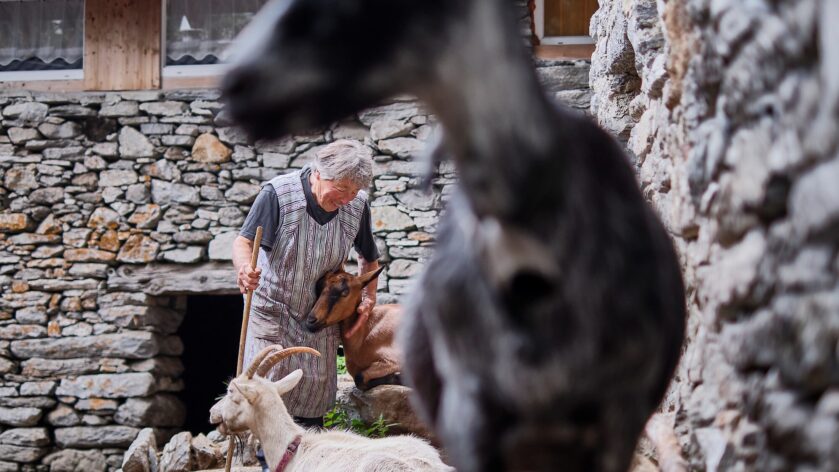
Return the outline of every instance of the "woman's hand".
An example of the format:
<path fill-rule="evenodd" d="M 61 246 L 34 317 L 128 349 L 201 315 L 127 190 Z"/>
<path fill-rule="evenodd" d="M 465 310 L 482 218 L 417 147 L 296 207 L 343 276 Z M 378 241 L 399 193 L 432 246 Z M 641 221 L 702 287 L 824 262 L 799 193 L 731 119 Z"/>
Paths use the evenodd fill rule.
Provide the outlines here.
<path fill-rule="evenodd" d="M 357 310 L 359 315 L 356 321 L 350 329 L 345 334 L 348 338 L 353 336 L 360 328 L 366 324 L 370 314 L 372 310 L 375 305 L 375 301 L 368 298 L 361 301 Z"/>
<path fill-rule="evenodd" d="M 241 293 L 244 294 L 248 291 L 254 291 L 258 286 L 261 273 L 261 269 L 251 267 L 249 263 L 240 265 L 237 275 L 237 284 Z"/>

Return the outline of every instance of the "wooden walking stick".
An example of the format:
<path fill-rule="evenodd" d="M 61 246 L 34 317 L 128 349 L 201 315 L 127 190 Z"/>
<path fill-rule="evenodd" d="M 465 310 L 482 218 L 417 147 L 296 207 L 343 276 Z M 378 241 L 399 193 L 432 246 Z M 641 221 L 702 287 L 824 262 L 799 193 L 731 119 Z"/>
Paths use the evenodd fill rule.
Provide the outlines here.
<path fill-rule="evenodd" d="M 236 375 L 237 377 L 242 373 L 246 339 L 253 291 L 247 290 L 242 322 L 238 354 Z M 256 268 L 258 259 L 259 251 L 263 230 L 262 226 L 258 226 L 256 233 L 252 252 L 251 265 L 252 268 Z M 232 463 L 232 458 L 234 447 L 234 439 L 232 434 L 229 438 L 228 449 L 226 458 L 225 471 L 230 472 Z"/>

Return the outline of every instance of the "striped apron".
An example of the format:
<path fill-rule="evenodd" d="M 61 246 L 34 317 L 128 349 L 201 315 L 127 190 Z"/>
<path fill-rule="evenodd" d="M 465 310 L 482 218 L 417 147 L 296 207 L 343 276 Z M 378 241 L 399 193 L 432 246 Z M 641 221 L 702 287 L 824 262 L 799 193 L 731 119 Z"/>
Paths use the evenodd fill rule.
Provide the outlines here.
<path fill-rule="evenodd" d="M 277 380 L 297 369 L 302 369 L 304 375 L 299 385 L 283 397 L 290 414 L 302 417 L 321 417 L 328 411 L 334 402 L 337 390 L 336 352 L 340 340 L 338 326 L 328 327 L 317 333 L 310 333 L 304 326 L 305 319 L 315 302 L 315 286 L 318 279 L 328 272 L 339 268 L 346 259 L 358 231 L 367 196 L 363 190 L 349 203 L 339 209 L 338 215 L 324 225 L 319 224 L 306 212 L 306 200 L 299 171 L 273 178 L 269 183 L 275 189 L 279 204 L 280 220 L 274 244 L 270 252 L 260 248 L 258 266 L 262 271 L 259 287 L 254 291 L 243 365 L 248 366 L 255 355 L 268 344 L 280 344 L 284 347 L 306 346 L 319 350 L 321 358 L 305 354 L 296 355 L 283 360 L 268 373 L 267 378 Z"/>

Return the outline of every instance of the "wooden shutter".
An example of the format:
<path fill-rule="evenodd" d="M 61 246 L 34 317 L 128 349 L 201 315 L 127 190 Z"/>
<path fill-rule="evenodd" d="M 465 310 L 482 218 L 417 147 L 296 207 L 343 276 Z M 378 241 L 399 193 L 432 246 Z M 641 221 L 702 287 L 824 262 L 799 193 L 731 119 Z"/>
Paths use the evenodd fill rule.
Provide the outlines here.
<path fill-rule="evenodd" d="M 86 0 L 85 7 L 84 89 L 89 90 L 136 90 L 160 88 L 161 64 L 161 21 L 162 4 L 161 0 Z"/>
<path fill-rule="evenodd" d="M 592 16 L 598 8 L 598 4 L 597 0 L 544 0 L 545 15 L 544 26 L 544 36 L 588 36 L 589 32 L 589 24 Z"/>

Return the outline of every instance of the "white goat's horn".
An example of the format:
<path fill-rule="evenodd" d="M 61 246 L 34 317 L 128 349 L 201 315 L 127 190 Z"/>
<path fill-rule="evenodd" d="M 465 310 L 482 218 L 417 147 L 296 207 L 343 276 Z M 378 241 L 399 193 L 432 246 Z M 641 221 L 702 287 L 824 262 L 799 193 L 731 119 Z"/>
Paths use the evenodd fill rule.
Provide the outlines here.
<path fill-rule="evenodd" d="M 265 376 L 272 367 L 281 360 L 294 354 L 301 353 L 308 353 L 320 357 L 321 355 L 317 350 L 307 347 L 290 347 L 274 353 L 264 359 L 257 369 L 256 374 L 260 376 Z"/>
<path fill-rule="evenodd" d="M 265 347 L 255 356 L 244 375 L 249 379 L 253 377 L 254 373 L 256 373 L 259 366 L 262 362 L 267 356 L 275 351 L 282 351 L 283 347 L 278 344 L 274 344 Z"/>

